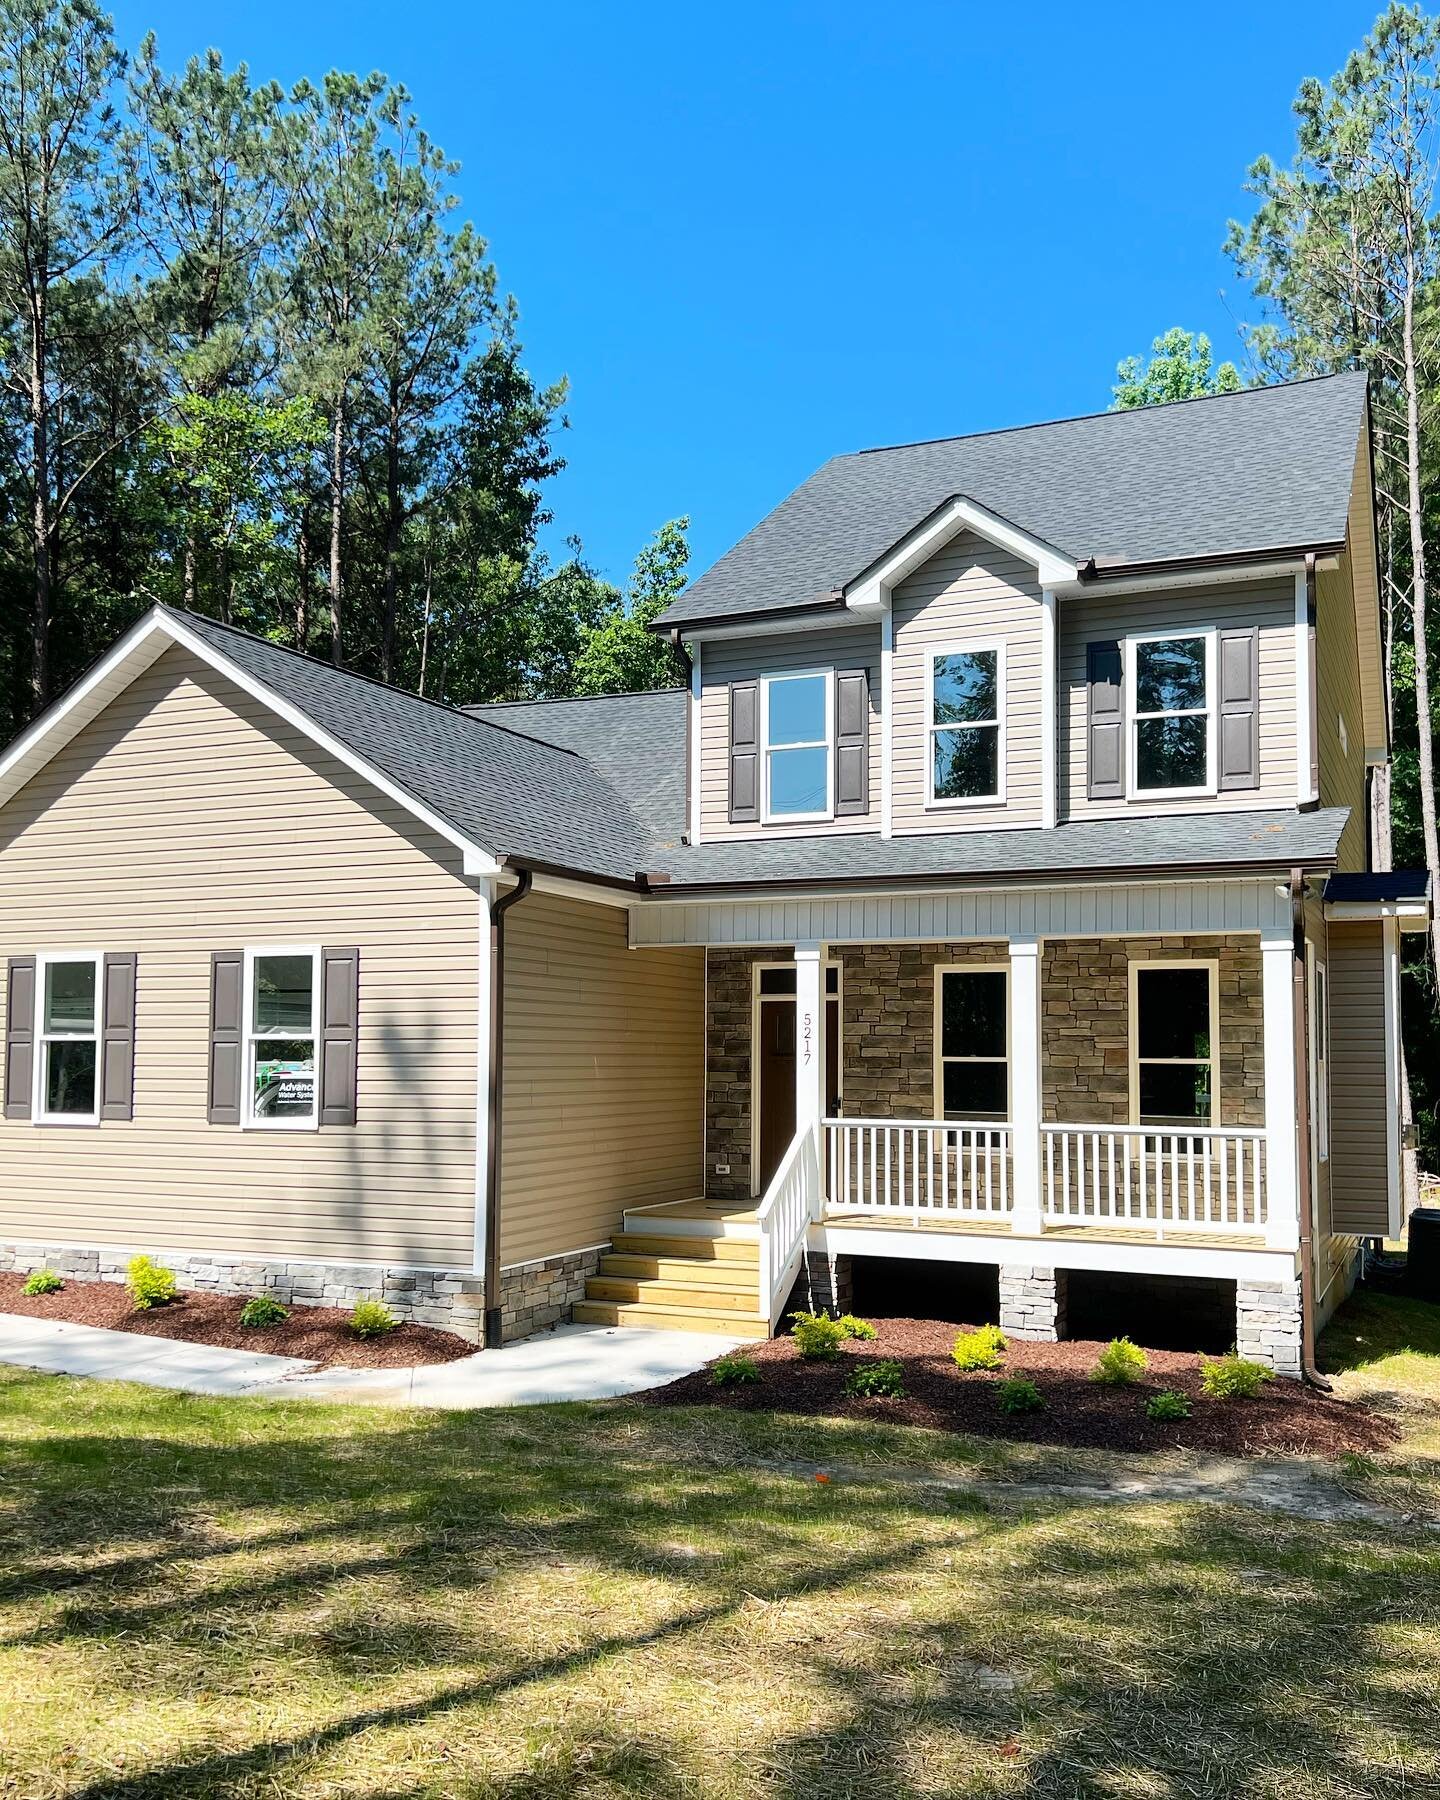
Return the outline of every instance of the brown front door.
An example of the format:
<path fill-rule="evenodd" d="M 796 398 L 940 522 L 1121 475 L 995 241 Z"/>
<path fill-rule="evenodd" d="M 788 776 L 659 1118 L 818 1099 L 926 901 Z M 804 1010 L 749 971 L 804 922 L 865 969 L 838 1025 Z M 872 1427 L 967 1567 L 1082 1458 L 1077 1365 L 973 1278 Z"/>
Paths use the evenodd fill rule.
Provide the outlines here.
<path fill-rule="evenodd" d="M 761 997 L 759 1008 L 758 1096 L 759 1140 L 758 1194 L 764 1194 L 795 1133 L 796 1008 L 793 996 Z M 826 1110 L 832 1116 L 838 1111 L 840 1051 L 840 1019 L 838 998 L 832 995 L 827 999 L 826 1066 Z"/>

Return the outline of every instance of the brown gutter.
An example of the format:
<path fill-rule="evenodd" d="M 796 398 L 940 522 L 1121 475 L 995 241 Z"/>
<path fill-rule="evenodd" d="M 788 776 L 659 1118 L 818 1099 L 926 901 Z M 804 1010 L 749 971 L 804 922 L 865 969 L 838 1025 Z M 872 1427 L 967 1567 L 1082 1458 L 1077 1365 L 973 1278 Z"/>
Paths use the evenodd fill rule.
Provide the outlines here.
<path fill-rule="evenodd" d="M 490 907 L 489 953 L 491 964 L 490 997 L 487 1156 L 485 1203 L 485 1227 L 483 1340 L 485 1349 L 498 1348 L 502 1340 L 502 1307 L 500 1303 L 500 1250 L 503 1093 L 504 1007 L 504 924 L 506 912 L 532 891 L 533 875 L 529 869 L 519 869 L 517 885 Z"/>
<path fill-rule="evenodd" d="M 1313 1252 L 1313 1198 L 1311 1178 L 1311 1121 L 1310 1117 L 1306 978 L 1307 966 L 1304 915 L 1304 870 L 1295 866 L 1290 873 L 1290 894 L 1292 918 L 1292 1009 L 1297 1128 L 1297 1186 L 1301 1296 L 1301 1358 L 1303 1379 L 1324 1392 L 1333 1392 L 1332 1384 L 1318 1370 L 1315 1361 L 1315 1304 Z"/>
<path fill-rule="evenodd" d="M 772 619 L 799 616 L 828 611 L 844 614 L 844 590 L 838 588 L 808 601 L 737 612 L 683 617 L 677 623 L 672 619 L 654 621 L 646 628 L 668 635 L 677 628 L 696 631 L 739 624 L 754 625 Z"/>
<path fill-rule="evenodd" d="M 1346 546 L 1343 539 L 1335 543 L 1267 546 L 1222 553 L 1203 554 L 1176 558 L 1133 561 L 1118 557 L 1092 557 L 1079 562 L 1077 571 L 1080 582 L 1087 584 L 1201 568 L 1242 568 L 1246 565 L 1268 560 L 1339 555 Z"/>

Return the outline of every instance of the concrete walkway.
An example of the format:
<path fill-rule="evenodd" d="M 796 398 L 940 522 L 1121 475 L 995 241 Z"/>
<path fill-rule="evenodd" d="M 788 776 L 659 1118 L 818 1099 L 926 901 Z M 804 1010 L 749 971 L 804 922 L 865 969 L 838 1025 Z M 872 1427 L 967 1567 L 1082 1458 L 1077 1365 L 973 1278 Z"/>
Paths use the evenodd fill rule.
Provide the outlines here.
<path fill-rule="evenodd" d="M 210 1395 L 250 1395 L 470 1409 L 604 1398 L 637 1392 L 674 1380 L 738 1345 L 739 1340 L 706 1334 L 632 1328 L 568 1325 L 512 1345 L 445 1364 L 403 1369 L 318 1369 L 305 1361 L 0 1313 L 0 1360 L 54 1373 L 122 1380 Z"/>

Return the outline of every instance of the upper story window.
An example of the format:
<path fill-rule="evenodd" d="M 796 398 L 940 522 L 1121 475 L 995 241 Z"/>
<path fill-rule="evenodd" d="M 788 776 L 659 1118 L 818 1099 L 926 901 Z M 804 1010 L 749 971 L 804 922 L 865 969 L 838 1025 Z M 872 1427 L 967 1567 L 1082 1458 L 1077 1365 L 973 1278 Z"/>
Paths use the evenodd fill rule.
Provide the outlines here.
<path fill-rule="evenodd" d="M 92 954 L 74 956 L 42 956 L 38 959 L 35 1088 L 32 1114 L 40 1122 L 99 1123 L 99 1082 L 100 956 Z"/>
<path fill-rule="evenodd" d="M 949 648 L 932 652 L 929 669 L 930 804 L 940 806 L 1002 801 L 1003 797 L 1003 648 L 997 645 Z"/>
<path fill-rule="evenodd" d="M 1203 794 L 1214 792 L 1214 633 L 1205 632 L 1137 637 L 1128 639 L 1134 790 L 1137 794 L 1154 792 Z"/>
<path fill-rule="evenodd" d="M 833 690 L 829 671 L 766 677 L 762 683 L 763 791 L 765 821 L 827 819 L 832 813 L 832 772 Z"/>
<path fill-rule="evenodd" d="M 318 950 L 303 948 L 245 952 L 246 1123 L 259 1126 L 301 1128 L 317 1123 L 316 1020 Z"/>

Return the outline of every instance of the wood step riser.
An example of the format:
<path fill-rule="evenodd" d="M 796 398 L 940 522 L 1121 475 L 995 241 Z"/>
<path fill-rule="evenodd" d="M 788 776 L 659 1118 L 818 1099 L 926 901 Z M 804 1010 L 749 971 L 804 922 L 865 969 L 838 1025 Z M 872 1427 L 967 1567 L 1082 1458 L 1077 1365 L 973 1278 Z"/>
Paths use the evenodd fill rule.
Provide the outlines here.
<path fill-rule="evenodd" d="M 598 1273 L 601 1277 L 630 1280 L 679 1282 L 730 1292 L 742 1292 L 754 1295 L 758 1285 L 758 1270 L 754 1264 L 731 1264 L 670 1257 L 645 1257 L 627 1254 L 607 1254 L 602 1256 Z"/>
<path fill-rule="evenodd" d="M 575 1303 L 574 1318 L 577 1323 L 610 1326 L 678 1330 L 755 1340 L 768 1336 L 765 1322 L 756 1317 L 730 1319 L 698 1312 L 613 1302 L 588 1300 Z"/>
<path fill-rule="evenodd" d="M 719 1261 L 758 1266 L 759 1246 L 757 1240 L 672 1237 L 660 1234 L 622 1232 L 615 1234 L 611 1247 L 617 1253 L 699 1260 L 708 1262 Z"/>
<path fill-rule="evenodd" d="M 586 1300 L 695 1308 L 746 1317 L 755 1317 L 758 1302 L 756 1291 L 731 1293 L 714 1289 L 688 1286 L 678 1282 L 643 1281 L 598 1277 L 586 1281 Z"/>

